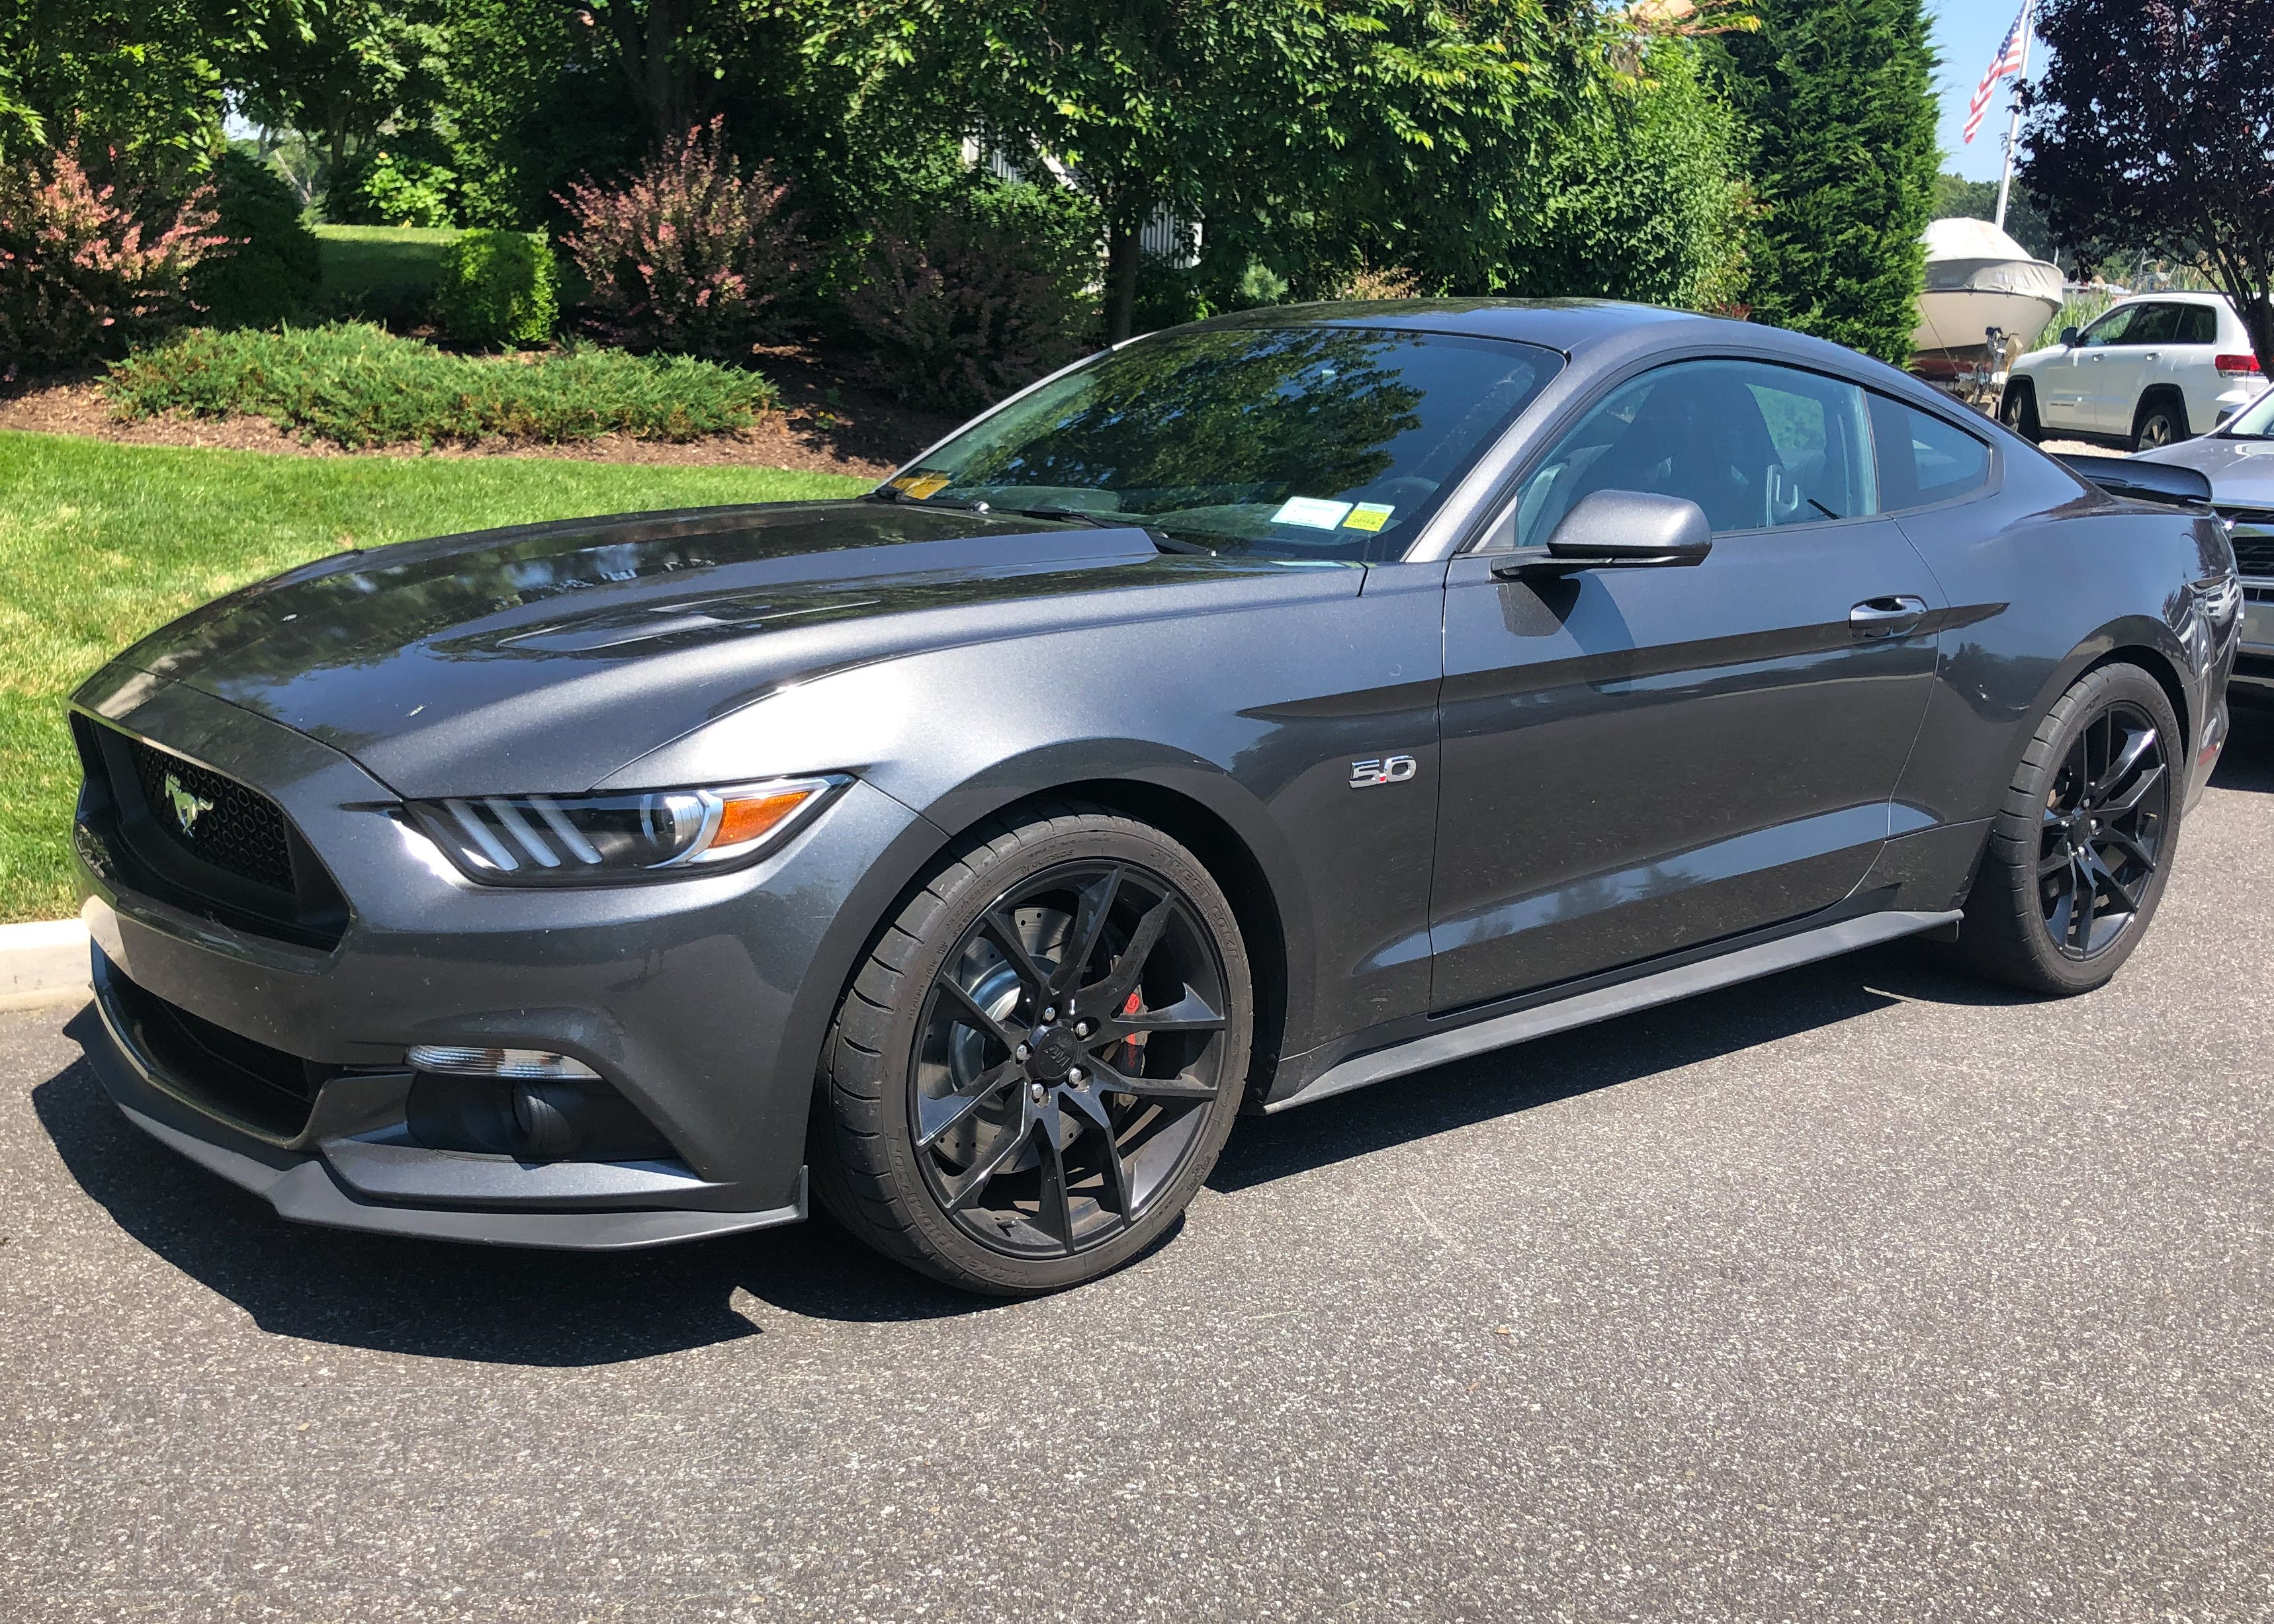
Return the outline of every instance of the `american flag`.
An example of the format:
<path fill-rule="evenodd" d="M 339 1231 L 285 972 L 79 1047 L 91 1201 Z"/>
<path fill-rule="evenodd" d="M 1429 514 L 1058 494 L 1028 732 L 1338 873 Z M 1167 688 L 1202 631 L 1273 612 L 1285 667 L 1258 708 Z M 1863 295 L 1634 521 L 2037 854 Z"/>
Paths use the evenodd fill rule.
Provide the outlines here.
<path fill-rule="evenodd" d="M 1971 143 L 1990 106 L 1998 82 L 2006 76 L 2020 74 L 2023 70 L 2024 46 L 2023 36 L 2029 9 L 2028 0 L 2008 32 L 1999 52 L 1971 97 L 1968 119 L 1963 129 L 1962 142 Z"/>

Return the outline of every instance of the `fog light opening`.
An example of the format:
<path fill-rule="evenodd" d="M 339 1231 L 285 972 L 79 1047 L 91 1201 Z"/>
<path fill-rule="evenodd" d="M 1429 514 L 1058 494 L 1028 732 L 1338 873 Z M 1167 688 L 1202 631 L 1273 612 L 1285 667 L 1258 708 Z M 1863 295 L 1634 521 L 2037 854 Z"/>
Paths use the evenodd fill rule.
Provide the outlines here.
<path fill-rule="evenodd" d="M 551 1089 L 543 1084 L 517 1083 L 512 1090 L 511 1107 L 521 1154 L 538 1160 L 565 1159 L 578 1148 L 584 1137 L 576 1120 L 571 1119 L 582 1101 L 573 1091 Z"/>
<path fill-rule="evenodd" d="M 414 1071 L 440 1074 L 541 1081 L 599 1080 L 598 1071 L 567 1055 L 536 1049 L 447 1045 L 419 1045 L 410 1048 L 407 1058 Z"/>

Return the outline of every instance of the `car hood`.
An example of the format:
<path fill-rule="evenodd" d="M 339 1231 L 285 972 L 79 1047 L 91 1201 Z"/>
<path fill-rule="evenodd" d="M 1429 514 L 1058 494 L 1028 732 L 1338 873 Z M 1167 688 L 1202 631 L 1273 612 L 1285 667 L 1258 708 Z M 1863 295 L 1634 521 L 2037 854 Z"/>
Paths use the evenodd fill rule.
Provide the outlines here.
<path fill-rule="evenodd" d="M 580 521 L 439 538 L 328 559 L 226 596 L 141 641 L 113 665 L 184 684 L 300 731 L 351 756 L 403 795 L 582 791 L 628 762 L 796 680 L 923 648 L 1056 629 L 1095 618 L 1178 613 L 1178 600 L 1237 585 L 1299 596 L 1356 592 L 1360 571 L 1292 569 L 1267 561 L 1161 554 L 1143 530 L 1055 523 L 875 501 L 829 501 Z M 98 705 L 106 684 L 99 677 L 80 702 Z"/>
<path fill-rule="evenodd" d="M 2191 468 L 2202 472 L 2211 482 L 2214 501 L 2221 507 L 2274 508 L 2274 440 L 2209 435 L 2139 454 L 2139 460 Z"/>

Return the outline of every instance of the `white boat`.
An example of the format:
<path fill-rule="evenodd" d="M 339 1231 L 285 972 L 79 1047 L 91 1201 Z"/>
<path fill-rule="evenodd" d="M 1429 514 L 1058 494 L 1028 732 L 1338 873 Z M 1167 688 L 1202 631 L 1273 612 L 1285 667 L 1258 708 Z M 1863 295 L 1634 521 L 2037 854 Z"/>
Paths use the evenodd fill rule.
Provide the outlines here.
<path fill-rule="evenodd" d="M 2008 338 L 2008 355 L 2029 349 L 2064 303 L 2064 276 L 2058 266 L 2032 258 L 2023 247 L 1990 222 L 1969 217 L 1932 221 L 1924 232 L 1927 251 L 1925 289 L 1919 297 L 1912 370 L 1930 378 L 1949 377 L 1984 360 L 1986 329 L 1995 327 Z"/>

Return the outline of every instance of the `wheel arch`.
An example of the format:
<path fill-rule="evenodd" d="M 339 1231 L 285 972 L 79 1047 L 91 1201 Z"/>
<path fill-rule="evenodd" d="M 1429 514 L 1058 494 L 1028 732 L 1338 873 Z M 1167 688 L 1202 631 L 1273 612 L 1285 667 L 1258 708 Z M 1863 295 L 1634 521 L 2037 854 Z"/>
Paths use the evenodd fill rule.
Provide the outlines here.
<path fill-rule="evenodd" d="M 2199 719 L 2183 673 L 2184 655 L 2167 625 L 2147 617 L 2132 617 L 2111 626 L 2074 649 L 2041 688 L 2028 713 L 2029 719 L 2006 763 L 2006 784 L 2018 770 L 2036 725 L 2066 691 L 2093 671 L 2114 664 L 2130 664 L 2142 669 L 2163 688 L 2179 721 L 2181 737 L 2177 759 L 2191 766 L 2193 744 Z"/>
<path fill-rule="evenodd" d="M 1264 807 L 1226 774 L 1189 756 L 1170 757 L 1155 749 L 1135 748 L 1112 768 L 1098 761 L 1099 741 L 1092 741 L 1070 756 L 1050 748 L 997 763 L 920 808 L 918 819 L 876 861 L 858 888 L 859 903 L 830 935 L 828 957 L 816 980 L 814 1006 L 804 1024 L 812 1026 L 817 1053 L 836 1004 L 864 961 L 871 944 L 929 871 L 956 842 L 989 819 L 1018 821 L 1025 810 L 1069 800 L 1088 802 L 1152 825 L 1188 848 L 1222 886 L 1239 923 L 1255 983 L 1256 1014 L 1251 1097 L 1259 1100 L 1268 1089 L 1292 1012 L 1308 1010 L 1314 990 L 1302 953 L 1311 930 L 1295 859 Z"/>
<path fill-rule="evenodd" d="M 2177 383 L 2159 381 L 2144 387 L 2135 405 L 2133 425 L 2135 436 L 2140 422 L 2150 405 L 2159 401 L 2167 401 L 2175 410 L 2180 439 L 2190 438 L 2196 432 L 2184 391 Z"/>
<path fill-rule="evenodd" d="M 1037 786 L 1026 772 L 1027 786 L 1013 793 L 954 798 L 958 819 L 952 830 L 934 817 L 943 832 L 930 862 L 973 827 L 990 818 L 1016 823 L 1025 810 L 1066 800 L 1090 803 L 1153 826 L 1189 849 L 1223 889 L 1239 924 L 1254 981 L 1256 1019 L 1252 1062 L 1253 1097 L 1260 1099 L 1267 1090 L 1285 1034 L 1288 1013 L 1299 991 L 1307 996 L 1307 978 L 1299 977 L 1290 938 L 1299 940 L 1299 892 L 1285 876 L 1276 876 L 1266 852 L 1281 858 L 1291 871 L 1291 859 L 1269 835 L 1254 838 L 1254 818 L 1241 818 L 1224 803 L 1241 793 L 1225 778 L 1212 795 L 1191 783 L 1171 783 L 1141 772 L 1057 778 Z"/>

